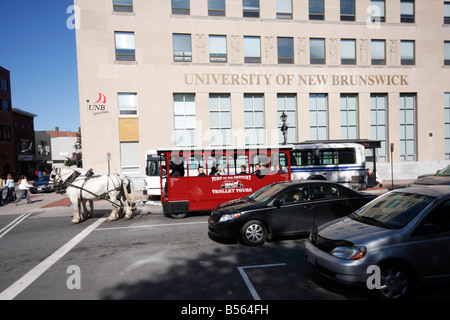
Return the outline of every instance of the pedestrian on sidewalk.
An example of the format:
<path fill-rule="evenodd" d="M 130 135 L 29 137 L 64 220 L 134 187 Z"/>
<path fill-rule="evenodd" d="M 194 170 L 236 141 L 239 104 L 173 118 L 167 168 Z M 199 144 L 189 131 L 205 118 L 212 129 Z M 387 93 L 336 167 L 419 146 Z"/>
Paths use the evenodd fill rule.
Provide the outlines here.
<path fill-rule="evenodd" d="M 15 184 L 14 179 L 13 179 L 11 174 L 7 174 L 7 178 L 5 186 L 8 190 L 8 193 L 7 198 L 9 202 L 13 202 L 15 199 Z"/>
<path fill-rule="evenodd" d="M 25 197 L 26 197 L 27 202 L 28 204 L 32 203 L 29 196 L 29 190 L 28 190 L 31 186 L 32 185 L 28 184 L 27 179 L 25 175 L 23 175 L 19 181 L 19 190 L 20 194 L 14 202 L 17 205 L 20 200 Z"/>
<path fill-rule="evenodd" d="M 3 206 L 4 202 L 3 204 L 3 191 L 4 185 L 3 187 L 4 183 L 3 179 L 0 175 L 0 206 Z"/>

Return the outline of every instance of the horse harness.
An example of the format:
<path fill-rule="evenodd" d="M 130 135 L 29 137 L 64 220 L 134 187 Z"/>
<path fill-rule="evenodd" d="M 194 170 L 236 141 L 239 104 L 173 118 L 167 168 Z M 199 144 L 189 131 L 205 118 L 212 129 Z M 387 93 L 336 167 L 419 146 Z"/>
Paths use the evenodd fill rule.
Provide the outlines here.
<path fill-rule="evenodd" d="M 84 188 L 85 182 L 91 178 L 101 177 L 99 175 L 95 176 L 92 170 L 93 169 L 89 169 L 81 186 L 74 185 L 73 183 L 81 174 L 81 172 L 75 171 L 63 182 L 61 186 L 58 187 L 60 194 L 61 190 L 65 190 L 69 186 L 80 190 L 80 200 L 83 201 L 82 191 L 86 192 L 96 197 L 97 198 L 105 200 L 109 202 L 113 205 L 119 208 L 123 207 L 123 205 L 119 205 L 115 203 L 108 199 L 109 192 L 114 191 L 121 191 L 121 185 L 116 186 L 113 178 L 112 180 L 110 173 L 108 174 L 107 183 L 107 190 L 104 197 L 94 193 Z M 110 180 L 113 185 L 115 189 L 109 189 Z M 60 178 L 62 173 L 59 172 Z M 118 175 L 114 175 L 116 176 L 120 179 Z M 118 200 L 122 203 L 120 199 Z"/>

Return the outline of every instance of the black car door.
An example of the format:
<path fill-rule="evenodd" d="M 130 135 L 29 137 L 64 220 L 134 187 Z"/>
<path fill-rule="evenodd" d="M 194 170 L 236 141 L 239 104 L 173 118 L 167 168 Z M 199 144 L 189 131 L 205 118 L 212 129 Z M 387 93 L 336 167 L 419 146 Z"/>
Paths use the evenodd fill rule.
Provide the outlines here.
<path fill-rule="evenodd" d="M 313 221 L 311 209 L 309 202 L 310 202 L 310 193 L 309 188 L 306 184 L 305 186 L 299 186 L 285 190 L 277 196 L 276 200 L 273 203 L 278 206 L 274 206 L 271 212 L 272 231 L 277 235 L 289 235 L 307 233 L 311 231 L 313 227 Z"/>
<path fill-rule="evenodd" d="M 355 209 L 355 201 L 346 192 L 336 185 L 325 183 L 317 183 L 311 186 L 312 198 L 311 204 L 315 227 L 352 213 Z"/>

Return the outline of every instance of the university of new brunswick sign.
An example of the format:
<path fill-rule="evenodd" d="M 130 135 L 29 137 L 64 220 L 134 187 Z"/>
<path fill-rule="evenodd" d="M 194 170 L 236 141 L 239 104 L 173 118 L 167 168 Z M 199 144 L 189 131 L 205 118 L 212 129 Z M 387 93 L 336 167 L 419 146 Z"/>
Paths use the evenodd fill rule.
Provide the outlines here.
<path fill-rule="evenodd" d="M 187 85 L 200 85 L 204 86 L 217 85 L 221 86 L 224 85 L 270 85 L 293 86 L 372 86 L 408 86 L 409 82 L 408 75 L 397 74 L 387 75 L 359 74 L 360 75 L 348 74 L 331 75 L 329 74 L 288 74 L 250 73 L 184 73 L 184 83 Z"/>
<path fill-rule="evenodd" d="M 87 107 L 89 111 L 92 115 L 96 115 L 109 113 L 109 112 L 106 107 L 106 97 L 103 93 L 99 93 L 99 96 L 97 101 L 92 104 L 89 104 L 89 100 L 87 100 Z"/>

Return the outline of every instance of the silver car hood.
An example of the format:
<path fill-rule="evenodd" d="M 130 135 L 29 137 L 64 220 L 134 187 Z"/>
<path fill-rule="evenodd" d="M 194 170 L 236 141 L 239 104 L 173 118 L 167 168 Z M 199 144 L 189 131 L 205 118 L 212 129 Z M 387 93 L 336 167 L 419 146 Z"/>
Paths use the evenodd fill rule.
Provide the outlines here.
<path fill-rule="evenodd" d="M 387 229 L 379 226 L 371 225 L 354 220 L 348 217 L 333 221 L 318 228 L 318 233 L 321 237 L 332 240 L 343 240 L 351 242 L 355 245 L 366 245 L 375 240 L 378 241 L 377 245 L 383 244 L 390 238 L 389 235 L 393 233 L 398 233 L 399 230 L 391 229 Z"/>

